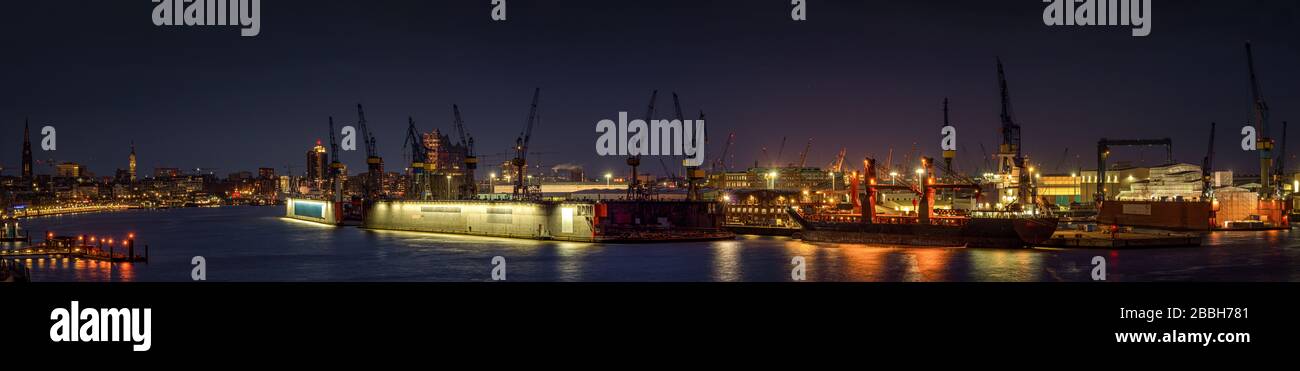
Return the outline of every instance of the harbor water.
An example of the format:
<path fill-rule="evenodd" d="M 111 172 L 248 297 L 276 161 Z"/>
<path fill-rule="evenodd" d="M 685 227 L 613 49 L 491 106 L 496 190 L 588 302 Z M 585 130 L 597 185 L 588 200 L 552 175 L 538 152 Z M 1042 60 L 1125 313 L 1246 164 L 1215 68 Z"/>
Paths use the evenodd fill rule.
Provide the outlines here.
<path fill-rule="evenodd" d="M 26 259 L 35 282 L 66 281 L 190 281 L 193 257 L 203 256 L 207 280 L 267 282 L 290 281 L 491 281 L 494 256 L 506 258 L 506 281 L 630 281 L 635 282 L 692 281 L 758 282 L 789 281 L 796 257 L 802 257 L 807 281 L 1091 281 L 1093 257 L 1106 257 L 1106 281 L 1300 281 L 1300 234 L 1289 231 L 1245 232 L 1217 232 L 1207 235 L 1203 247 L 1125 250 L 1053 249 L 992 250 L 957 248 L 927 248 L 803 243 L 783 237 L 741 236 L 733 241 L 646 244 L 603 244 L 523 240 L 423 233 L 366 230 L 353 227 L 334 227 L 283 218 L 283 207 L 227 207 L 130 211 L 56 216 L 25 219 L 22 226 L 36 237 L 48 232 L 115 237 L 136 233 L 139 246 L 150 245 L 149 263 L 113 263 L 66 259 Z"/>

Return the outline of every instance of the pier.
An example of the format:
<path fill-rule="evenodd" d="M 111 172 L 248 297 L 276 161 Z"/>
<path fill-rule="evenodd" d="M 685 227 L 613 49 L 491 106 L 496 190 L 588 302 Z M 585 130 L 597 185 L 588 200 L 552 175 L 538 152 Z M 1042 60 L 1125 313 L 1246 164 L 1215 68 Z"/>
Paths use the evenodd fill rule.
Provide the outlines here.
<path fill-rule="evenodd" d="M 0 259 L 7 260 L 35 259 L 44 258 L 66 258 L 113 262 L 149 262 L 149 248 L 146 244 L 140 254 L 136 254 L 134 234 L 118 243 L 112 238 L 98 238 L 86 236 L 55 236 L 51 234 L 41 243 L 25 247 L 0 250 Z"/>

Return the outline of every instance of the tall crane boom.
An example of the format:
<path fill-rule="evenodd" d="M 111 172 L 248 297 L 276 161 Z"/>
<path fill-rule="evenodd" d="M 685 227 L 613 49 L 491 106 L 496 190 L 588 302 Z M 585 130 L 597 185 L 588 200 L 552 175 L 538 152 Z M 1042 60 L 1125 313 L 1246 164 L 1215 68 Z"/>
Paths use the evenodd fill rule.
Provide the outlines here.
<path fill-rule="evenodd" d="M 464 129 L 464 125 L 463 120 L 457 104 L 453 104 L 453 117 L 454 115 L 453 125 L 456 131 L 459 138 L 460 144 L 464 145 L 467 144 L 467 137 L 466 133 Z"/>
<path fill-rule="evenodd" d="M 359 133 L 363 144 L 364 150 L 368 158 L 371 157 L 376 157 L 375 141 L 373 135 L 369 132 L 364 110 L 362 105 L 358 103 L 357 108 L 359 120 L 358 121 Z"/>
<path fill-rule="evenodd" d="M 714 171 L 726 171 L 727 169 L 726 159 L 729 154 L 729 151 L 734 142 L 735 136 L 735 131 L 729 133 L 728 138 L 724 146 L 720 157 L 714 161 Z"/>
<path fill-rule="evenodd" d="M 1026 205 L 1037 205 L 1037 198 L 1030 189 L 1030 174 L 1025 168 L 1025 160 L 1022 154 L 1021 141 L 1021 126 L 1016 122 L 1012 105 L 1009 95 L 1009 89 L 1004 68 L 999 58 L 997 64 L 998 81 L 1000 93 L 1000 114 L 1002 143 L 999 148 L 999 173 L 1009 175 L 1013 173 L 1018 173 L 1016 180 L 1016 202 L 1008 204 L 1008 209 L 1014 210 L 1018 209 L 1023 210 Z"/>
<path fill-rule="evenodd" d="M 372 201 L 378 199 L 383 193 L 382 181 L 383 175 L 383 162 L 382 158 L 378 156 L 376 142 L 373 135 L 369 130 L 362 105 L 358 103 L 357 107 L 359 120 L 358 124 L 361 137 L 367 157 L 366 161 L 367 165 L 367 176 L 364 183 L 365 193 L 368 199 Z"/>
<path fill-rule="evenodd" d="M 786 143 L 787 137 L 783 137 L 775 159 L 773 163 L 772 167 L 780 167 L 781 157 L 782 157 L 784 148 Z"/>
<path fill-rule="evenodd" d="M 461 186 L 461 198 L 472 198 L 476 196 L 478 192 L 475 176 L 478 160 L 474 147 L 474 139 L 465 129 L 463 120 L 458 105 L 453 104 L 453 109 L 454 125 L 459 137 L 461 144 L 465 149 L 463 182 Z"/>
<path fill-rule="evenodd" d="M 1280 178 L 1286 175 L 1285 163 L 1287 155 L 1287 132 L 1288 122 L 1284 121 L 1282 123 L 1282 128 L 1279 151 L 1276 162 L 1275 174 Z M 1277 186 L 1282 187 L 1282 183 Z"/>
<path fill-rule="evenodd" d="M 628 199 L 639 198 L 644 198 L 646 195 L 646 190 L 643 184 L 639 180 L 637 170 L 641 161 L 641 153 L 630 156 L 627 160 L 627 164 L 631 167 L 631 181 L 629 182 L 628 195 Z M 651 95 L 646 115 L 644 120 L 648 125 L 653 118 L 655 111 L 655 104 L 657 97 L 657 90 L 653 90 Z"/>
<path fill-rule="evenodd" d="M 1003 139 L 1002 145 L 1011 148 L 1003 148 L 1004 151 L 1009 150 L 1015 153 L 1016 157 L 1020 157 L 1021 153 L 1020 142 L 1020 125 L 1015 122 L 1014 117 L 1014 113 L 1009 96 L 1009 89 L 1003 65 L 999 58 L 997 62 L 997 70 L 999 82 L 1001 109 L 1000 119 L 1001 123 L 1000 131 Z"/>
<path fill-rule="evenodd" d="M 335 128 L 332 116 L 329 117 L 330 143 L 330 167 L 328 175 L 330 184 L 330 191 L 331 201 L 338 202 L 342 201 L 342 176 L 344 171 L 344 167 L 338 154 L 338 145 L 335 135 Z"/>
<path fill-rule="evenodd" d="M 799 167 L 801 168 L 806 165 L 807 156 L 811 148 L 813 142 L 813 138 L 810 137 L 806 143 L 805 147 L 800 154 Z"/>
<path fill-rule="evenodd" d="M 330 157 L 331 161 L 337 162 L 339 158 L 338 151 L 338 145 L 336 139 L 335 132 L 335 128 L 332 116 L 329 116 L 329 129 Z"/>
<path fill-rule="evenodd" d="M 1277 193 L 1277 187 L 1274 183 L 1272 157 L 1273 142 L 1269 135 L 1269 109 L 1261 92 L 1256 75 L 1251 44 L 1247 42 L 1245 46 L 1248 65 L 1248 70 L 1251 88 L 1255 128 L 1257 137 L 1256 143 L 1260 158 L 1260 177 L 1261 183 L 1260 194 L 1261 198 L 1273 198 Z"/>
<path fill-rule="evenodd" d="M 1214 147 L 1216 123 L 1211 122 L 1209 140 L 1207 146 L 1207 153 L 1203 159 L 1202 168 L 1202 181 L 1203 185 L 1202 194 L 1202 201 L 1208 202 L 1212 200 L 1213 193 L 1212 188 L 1212 177 L 1213 173 L 1212 169 L 1214 157 Z"/>
<path fill-rule="evenodd" d="M 514 194 L 527 196 L 529 192 L 525 181 L 527 161 L 528 148 L 531 138 L 531 133 L 538 116 L 538 108 L 540 88 L 536 88 L 531 103 L 530 108 L 525 127 L 523 131 L 516 141 L 516 156 L 511 163 L 516 167 L 516 183 L 514 189 Z"/>
<path fill-rule="evenodd" d="M 419 131 L 416 126 L 413 118 L 408 116 L 408 126 L 404 143 L 404 150 L 409 148 L 410 159 L 411 185 L 409 189 L 416 200 L 426 200 L 431 198 L 432 194 L 432 180 L 430 172 L 432 166 L 429 162 L 428 155 L 429 150 L 424 144 Z"/>
<path fill-rule="evenodd" d="M 830 171 L 837 173 L 843 171 L 843 164 L 846 154 L 847 148 L 842 147 L 836 156 L 832 161 L 829 166 Z"/>

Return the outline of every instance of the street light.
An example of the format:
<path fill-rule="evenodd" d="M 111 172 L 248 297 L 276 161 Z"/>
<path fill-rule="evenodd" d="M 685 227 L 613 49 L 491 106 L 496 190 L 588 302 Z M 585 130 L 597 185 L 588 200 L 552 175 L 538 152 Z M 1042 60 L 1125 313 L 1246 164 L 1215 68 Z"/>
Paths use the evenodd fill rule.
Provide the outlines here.
<path fill-rule="evenodd" d="M 451 198 L 452 192 L 452 175 L 448 175 L 446 176 L 447 182 L 447 186 L 448 198 Z"/>
<path fill-rule="evenodd" d="M 775 171 L 769 171 L 768 175 L 769 183 L 769 189 L 774 189 L 775 180 L 777 177 L 778 173 Z"/>
<path fill-rule="evenodd" d="M 611 185 L 612 174 L 608 173 L 604 174 L 607 184 L 607 188 L 609 188 Z"/>

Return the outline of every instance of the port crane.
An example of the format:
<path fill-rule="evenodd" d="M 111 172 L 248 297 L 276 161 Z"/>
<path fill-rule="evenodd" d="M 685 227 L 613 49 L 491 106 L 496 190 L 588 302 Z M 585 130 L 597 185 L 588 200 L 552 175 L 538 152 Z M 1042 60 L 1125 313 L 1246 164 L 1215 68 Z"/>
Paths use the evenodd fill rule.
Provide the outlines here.
<path fill-rule="evenodd" d="M 945 164 L 944 168 L 945 172 L 955 177 L 955 172 L 953 166 L 953 161 L 956 156 L 956 149 L 950 150 L 941 148 Z M 946 97 L 943 102 L 943 124 L 942 129 L 951 126 L 949 118 L 949 101 Z"/>
<path fill-rule="evenodd" d="M 644 199 L 648 197 L 648 188 L 639 180 L 637 170 L 641 161 L 641 153 L 630 156 L 627 160 L 627 164 L 631 167 L 631 180 L 629 184 L 627 199 Z M 655 104 L 657 96 L 657 89 L 652 92 L 645 119 L 647 126 L 654 116 L 655 108 Z"/>
<path fill-rule="evenodd" d="M 367 172 L 367 177 L 364 183 L 364 193 L 369 201 L 378 200 L 382 194 L 383 166 L 383 160 L 377 153 L 377 148 L 375 139 L 368 129 L 367 122 L 362 104 L 357 105 L 359 134 L 364 145 L 364 149 L 366 154 Z"/>
<path fill-rule="evenodd" d="M 692 201 L 697 201 L 703 198 L 700 193 L 701 184 L 705 178 L 704 171 L 698 166 L 687 166 L 684 159 L 682 164 L 686 173 L 687 189 L 687 200 Z M 675 118 L 680 122 L 685 122 L 680 103 L 677 93 L 673 92 L 673 96 L 675 112 Z M 696 125 L 702 125 L 705 119 L 705 114 L 700 110 Z M 705 137 L 701 138 L 707 143 L 707 132 L 705 132 Z M 696 151 L 703 151 L 705 148 L 696 148 Z"/>
<path fill-rule="evenodd" d="M 1273 171 L 1272 157 L 1273 141 L 1269 136 L 1269 108 L 1262 95 L 1256 76 L 1251 42 L 1245 44 L 1251 90 L 1254 115 L 1253 119 L 1257 137 L 1256 145 L 1260 158 L 1260 179 L 1261 187 L 1259 192 L 1262 199 L 1275 198 L 1277 192 Z"/>
<path fill-rule="evenodd" d="M 538 105 L 540 92 L 540 88 L 536 88 L 531 103 L 529 112 L 524 130 L 519 137 L 517 137 L 515 149 L 515 156 L 511 163 L 516 168 L 516 177 L 513 192 L 515 196 L 526 198 L 540 196 L 540 189 L 534 190 L 530 189 L 531 185 L 526 182 L 527 163 L 528 147 L 531 139 L 531 135 L 535 122 L 538 121 Z"/>
<path fill-rule="evenodd" d="M 813 138 L 809 137 L 804 148 L 800 155 L 799 165 L 800 169 L 806 165 L 807 156 L 810 151 L 813 142 Z"/>
<path fill-rule="evenodd" d="M 464 162 L 463 166 L 464 170 L 463 182 L 460 190 L 461 198 L 466 199 L 474 198 L 478 194 L 477 184 L 475 178 L 478 161 L 474 148 L 474 138 L 466 132 L 461 114 L 458 105 L 453 104 L 454 126 L 459 138 L 460 144 L 465 150 Z"/>
<path fill-rule="evenodd" d="M 735 138 L 735 131 L 729 133 L 728 138 L 724 146 L 720 157 L 713 162 L 713 169 L 715 172 L 720 171 L 725 171 L 729 169 L 727 165 L 726 160 Z M 703 117 L 703 112 L 701 112 L 701 117 Z"/>
<path fill-rule="evenodd" d="M 787 138 L 783 136 L 780 146 L 777 153 L 776 157 L 772 163 L 772 167 L 781 167 L 781 160 L 786 142 Z"/>
<path fill-rule="evenodd" d="M 1021 126 L 1014 117 L 1014 111 L 1009 95 L 1009 89 L 1003 64 L 999 58 L 997 62 L 997 70 L 1000 94 L 1001 122 L 1000 131 L 1002 139 L 998 155 L 999 160 L 998 173 L 1009 177 L 1016 173 L 1016 189 L 1015 202 L 1007 202 L 1007 209 L 1011 211 L 1022 211 L 1028 205 L 1037 205 L 1036 189 L 1030 190 L 1030 174 L 1026 171 L 1026 160 L 1022 153 L 1021 140 Z"/>
<path fill-rule="evenodd" d="M 432 198 L 432 173 L 433 167 L 428 158 L 429 149 L 425 145 L 412 117 L 408 117 L 408 126 L 403 148 L 404 153 L 409 147 L 411 180 L 409 190 L 414 195 L 413 199 L 420 200 L 428 200 Z"/>
<path fill-rule="evenodd" d="M 1288 124 L 1285 120 L 1282 124 L 1281 142 L 1274 172 L 1279 179 L 1276 186 L 1279 188 L 1279 195 L 1285 183 L 1280 179 L 1286 175 L 1285 168 L 1285 163 L 1287 155 L 1287 130 Z M 1293 192 L 1298 191 L 1293 189 Z"/>
<path fill-rule="evenodd" d="M 1060 170 L 1063 164 L 1064 165 L 1067 160 L 1069 156 L 1069 148 L 1067 147 L 1066 146 L 1060 160 L 1057 163 L 1054 169 L 1054 171 L 1060 171 Z"/>
<path fill-rule="evenodd" d="M 344 170 L 344 166 L 339 158 L 338 151 L 338 145 L 335 134 L 335 128 L 332 116 L 329 119 L 330 161 L 328 176 L 330 180 L 331 199 L 335 202 L 342 202 L 342 178 Z M 290 173 L 292 173 L 292 166 L 287 166 Z"/>
<path fill-rule="evenodd" d="M 843 162 L 845 158 L 846 154 L 846 148 L 842 147 L 836 156 L 827 167 L 833 172 L 841 172 L 843 168 Z"/>

